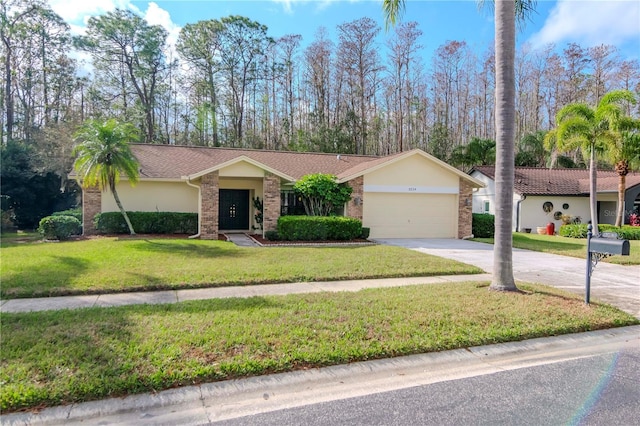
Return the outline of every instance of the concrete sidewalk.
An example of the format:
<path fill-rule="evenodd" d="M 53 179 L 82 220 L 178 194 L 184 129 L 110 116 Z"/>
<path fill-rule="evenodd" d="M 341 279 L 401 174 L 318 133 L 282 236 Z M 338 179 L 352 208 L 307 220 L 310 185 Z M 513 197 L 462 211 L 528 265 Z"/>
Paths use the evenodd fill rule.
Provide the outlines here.
<path fill-rule="evenodd" d="M 199 300 L 219 298 L 246 297 L 326 292 L 357 291 L 366 288 L 372 288 L 395 287 L 420 284 L 432 284 L 471 281 L 487 281 L 492 278 L 489 274 L 477 274 L 475 275 L 460 275 L 425 277 L 416 277 L 339 281 L 290 283 L 194 289 L 145 292 L 121 293 L 97 295 L 88 295 L 5 300 L 0 301 L 0 313 L 9 313 L 82 308 L 119 306 L 141 304 L 157 304 L 176 303 L 191 300 Z"/>

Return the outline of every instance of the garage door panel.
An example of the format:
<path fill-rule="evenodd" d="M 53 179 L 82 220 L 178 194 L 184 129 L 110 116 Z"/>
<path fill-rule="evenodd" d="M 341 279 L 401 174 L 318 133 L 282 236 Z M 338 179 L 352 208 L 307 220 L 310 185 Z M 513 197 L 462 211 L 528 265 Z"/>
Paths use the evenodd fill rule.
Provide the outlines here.
<path fill-rule="evenodd" d="M 371 229 L 370 237 L 375 238 L 456 238 L 457 218 L 457 196 L 450 194 L 364 193 L 363 225 Z"/>

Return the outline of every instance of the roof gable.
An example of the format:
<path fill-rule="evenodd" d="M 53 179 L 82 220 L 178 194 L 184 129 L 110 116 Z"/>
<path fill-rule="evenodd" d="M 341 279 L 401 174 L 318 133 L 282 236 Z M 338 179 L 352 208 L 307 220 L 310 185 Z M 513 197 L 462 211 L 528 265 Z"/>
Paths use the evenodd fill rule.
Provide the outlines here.
<path fill-rule="evenodd" d="M 482 182 L 427 153 L 419 149 L 415 149 L 408 151 L 399 153 L 368 162 L 360 164 L 337 176 L 340 182 L 345 182 L 366 174 L 378 170 L 412 156 L 417 155 L 421 156 L 459 177 L 471 182 L 472 186 L 480 188 L 486 186 Z"/>

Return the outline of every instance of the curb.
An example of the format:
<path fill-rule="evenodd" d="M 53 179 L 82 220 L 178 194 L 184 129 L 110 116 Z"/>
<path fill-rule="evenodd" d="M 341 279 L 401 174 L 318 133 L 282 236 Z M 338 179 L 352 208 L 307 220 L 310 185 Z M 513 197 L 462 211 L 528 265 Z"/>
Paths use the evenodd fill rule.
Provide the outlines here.
<path fill-rule="evenodd" d="M 115 424 L 149 425 L 164 424 L 202 424 L 288 408 L 451 380 L 455 380 L 586 357 L 612 353 L 640 346 L 640 325 L 615 329 L 603 330 L 476 347 L 371 361 L 211 383 L 168 390 L 152 394 L 144 394 L 49 408 L 36 413 L 16 413 L 0 416 L 0 422 L 4 425 Z"/>

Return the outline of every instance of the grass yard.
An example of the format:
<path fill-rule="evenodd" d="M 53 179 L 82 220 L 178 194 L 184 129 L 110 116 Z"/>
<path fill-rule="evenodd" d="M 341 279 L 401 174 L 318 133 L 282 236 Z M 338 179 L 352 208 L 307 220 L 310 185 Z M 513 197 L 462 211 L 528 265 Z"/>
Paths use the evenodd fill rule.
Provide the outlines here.
<path fill-rule="evenodd" d="M 438 284 L 385 289 L 369 289 L 354 293 L 330 293 L 197 301 L 165 305 L 150 305 L 12 314 L 3 314 L 1 323 L 2 347 L 0 358 L 0 408 L 5 411 L 49 406 L 165 389 L 183 385 L 364 360 L 443 350 L 635 324 L 640 321 L 607 305 L 584 305 L 580 297 L 542 286 L 521 285 L 522 293 L 489 292 L 486 283 L 470 282 L 454 284 Z"/>
<path fill-rule="evenodd" d="M 586 239 L 580 239 L 556 236 L 520 233 L 513 233 L 513 246 L 517 248 L 581 258 L 586 259 Z M 640 240 L 630 240 L 630 256 L 612 256 L 604 260 L 607 262 L 624 265 L 640 265 Z M 483 242 L 493 244 L 493 238 L 475 238 L 474 241 Z"/>
<path fill-rule="evenodd" d="M 480 268 L 398 247 L 380 246 L 356 246 L 309 248 L 295 247 L 259 248 L 243 248 L 227 242 L 179 239 L 130 239 L 104 238 L 56 243 L 3 241 L 0 269 L 2 280 L 0 295 L 3 299 L 9 298 L 190 288 L 214 286 L 244 285 L 283 282 L 318 281 L 373 278 L 483 273 Z"/>

